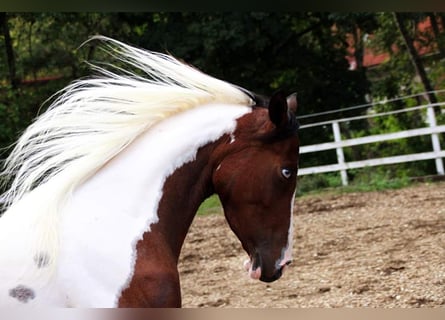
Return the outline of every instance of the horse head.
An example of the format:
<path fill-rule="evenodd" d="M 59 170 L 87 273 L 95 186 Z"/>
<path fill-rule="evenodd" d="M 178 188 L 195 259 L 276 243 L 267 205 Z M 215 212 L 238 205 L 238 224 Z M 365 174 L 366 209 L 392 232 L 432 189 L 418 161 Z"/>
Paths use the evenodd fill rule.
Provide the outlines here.
<path fill-rule="evenodd" d="M 268 100 L 262 99 L 269 106 L 255 106 L 253 111 L 238 119 L 237 128 L 217 150 L 219 160 L 213 173 L 213 184 L 223 206 L 226 219 L 250 258 L 245 265 L 250 277 L 271 283 L 281 277 L 284 267 L 291 262 L 292 240 L 292 210 L 296 187 L 299 153 L 298 125 L 295 117 L 297 102 L 295 94 L 287 97 L 281 92 L 277 92 Z"/>

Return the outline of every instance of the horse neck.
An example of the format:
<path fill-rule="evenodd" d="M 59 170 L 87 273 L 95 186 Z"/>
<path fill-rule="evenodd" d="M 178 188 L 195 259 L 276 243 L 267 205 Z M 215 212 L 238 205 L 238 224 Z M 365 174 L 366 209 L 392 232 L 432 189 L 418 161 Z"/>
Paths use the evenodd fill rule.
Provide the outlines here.
<path fill-rule="evenodd" d="M 194 217 L 201 203 L 209 196 L 214 193 L 212 181 L 212 173 L 216 166 L 215 162 L 212 158 L 212 151 L 225 139 L 221 137 L 218 141 L 209 144 L 201 148 L 198 152 L 195 160 L 185 164 L 167 178 L 163 188 L 163 195 L 160 201 L 158 210 L 159 222 L 152 226 L 150 233 L 161 235 L 164 237 L 163 242 L 167 243 L 171 251 L 177 262 L 185 238 Z"/>

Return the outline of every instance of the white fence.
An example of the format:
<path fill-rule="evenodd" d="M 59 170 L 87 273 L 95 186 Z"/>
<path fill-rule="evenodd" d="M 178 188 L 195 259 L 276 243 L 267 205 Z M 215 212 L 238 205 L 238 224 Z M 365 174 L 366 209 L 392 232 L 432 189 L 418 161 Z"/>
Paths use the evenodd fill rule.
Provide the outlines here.
<path fill-rule="evenodd" d="M 335 149 L 337 156 L 337 163 L 333 164 L 310 167 L 305 167 L 302 162 L 303 167 L 299 169 L 299 176 L 304 175 L 340 171 L 343 186 L 348 184 L 347 170 L 352 169 L 408 162 L 424 160 L 435 159 L 436 169 L 438 175 L 444 175 L 444 167 L 442 158 L 445 158 L 445 150 L 441 150 L 439 135 L 445 132 L 445 125 L 437 125 L 434 107 L 441 107 L 445 106 L 444 102 L 441 103 L 422 105 L 395 111 L 334 120 L 309 124 L 301 126 L 301 135 L 303 135 L 305 128 L 320 126 L 331 126 L 333 131 L 334 141 L 319 144 L 300 146 L 300 154 L 323 151 L 328 150 Z M 369 118 L 386 116 L 394 114 L 408 112 L 414 110 L 426 110 L 425 127 L 391 133 L 382 134 L 344 140 L 341 136 L 340 123 Z M 414 154 L 405 154 L 396 156 L 346 162 L 342 148 L 397 139 L 413 137 L 423 135 L 430 135 L 432 144 L 431 152 L 418 153 Z"/>

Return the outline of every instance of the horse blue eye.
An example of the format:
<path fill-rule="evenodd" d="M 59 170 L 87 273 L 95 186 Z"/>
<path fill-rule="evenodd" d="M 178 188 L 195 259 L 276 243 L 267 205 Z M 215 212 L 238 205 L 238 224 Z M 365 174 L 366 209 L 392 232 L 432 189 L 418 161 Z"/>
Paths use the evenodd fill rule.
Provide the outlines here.
<path fill-rule="evenodd" d="M 281 171 L 282 174 L 284 178 L 289 179 L 292 175 L 292 170 L 285 168 L 284 167 Z"/>

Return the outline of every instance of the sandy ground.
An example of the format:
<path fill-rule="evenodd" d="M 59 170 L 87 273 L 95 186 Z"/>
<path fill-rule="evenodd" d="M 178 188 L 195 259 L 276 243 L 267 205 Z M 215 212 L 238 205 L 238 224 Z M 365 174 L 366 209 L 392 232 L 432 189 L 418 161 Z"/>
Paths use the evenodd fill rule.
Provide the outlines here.
<path fill-rule="evenodd" d="M 445 307 L 445 182 L 425 183 L 399 190 L 377 192 L 308 196 L 297 199 L 295 208 L 294 261 L 280 280 L 269 284 L 249 279 L 242 265 L 247 256 L 237 239 L 231 231 L 222 214 L 196 217 L 187 236 L 180 259 L 179 266 L 184 307 L 390 307 Z"/>

